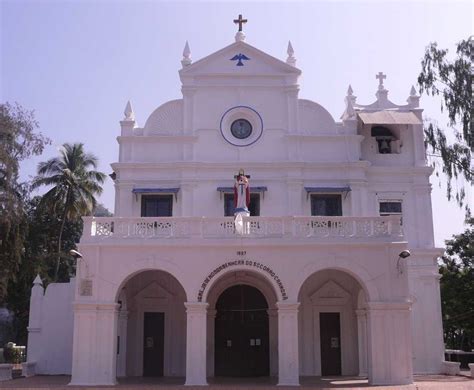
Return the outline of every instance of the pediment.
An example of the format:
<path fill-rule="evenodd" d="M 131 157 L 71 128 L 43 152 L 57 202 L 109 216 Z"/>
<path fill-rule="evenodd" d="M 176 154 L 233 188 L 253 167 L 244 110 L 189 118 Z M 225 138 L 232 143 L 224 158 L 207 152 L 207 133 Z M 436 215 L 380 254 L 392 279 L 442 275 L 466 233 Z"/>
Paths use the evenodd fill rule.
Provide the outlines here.
<path fill-rule="evenodd" d="M 323 286 L 314 292 L 310 297 L 313 304 L 334 305 L 342 305 L 348 302 L 351 296 L 349 292 L 332 280 L 326 282 Z"/>
<path fill-rule="evenodd" d="M 133 298 L 142 299 L 153 299 L 166 300 L 172 298 L 173 294 L 170 292 L 156 281 L 152 281 L 147 285 L 135 294 Z"/>
<path fill-rule="evenodd" d="M 291 75 L 298 76 L 302 72 L 297 68 L 292 66 L 244 42 L 236 42 L 214 53 L 201 59 L 190 65 L 180 70 L 180 77 L 191 76 L 220 75 L 250 76 L 255 75 L 263 75 L 267 76 L 276 75 L 282 76 L 287 75 Z"/>

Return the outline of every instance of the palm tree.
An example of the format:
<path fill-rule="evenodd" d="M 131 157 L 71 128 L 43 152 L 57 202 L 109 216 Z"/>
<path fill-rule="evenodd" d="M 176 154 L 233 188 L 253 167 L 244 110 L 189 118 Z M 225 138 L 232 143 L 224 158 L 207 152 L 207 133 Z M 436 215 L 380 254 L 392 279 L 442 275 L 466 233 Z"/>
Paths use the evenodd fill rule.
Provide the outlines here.
<path fill-rule="evenodd" d="M 102 185 L 107 177 L 104 173 L 96 171 L 98 160 L 94 155 L 85 152 L 82 143 L 69 144 L 65 143 L 60 151 L 60 156 L 38 164 L 37 175 L 33 181 L 32 188 L 37 188 L 41 186 L 53 186 L 43 196 L 40 204 L 50 210 L 55 214 L 59 213 L 61 222 L 57 246 L 57 259 L 54 277 L 54 281 L 57 281 L 61 255 L 61 242 L 66 221 L 71 221 L 92 213 L 97 203 L 96 196 L 102 193 Z"/>

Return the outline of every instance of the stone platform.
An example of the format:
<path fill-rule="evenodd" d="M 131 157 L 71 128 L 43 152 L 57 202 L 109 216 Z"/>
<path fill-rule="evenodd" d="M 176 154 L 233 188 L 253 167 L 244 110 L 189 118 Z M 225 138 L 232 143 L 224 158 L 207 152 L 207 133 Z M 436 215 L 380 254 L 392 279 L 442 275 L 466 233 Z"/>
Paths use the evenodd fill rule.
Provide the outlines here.
<path fill-rule="evenodd" d="M 209 380 L 209 386 L 205 387 L 197 386 L 184 386 L 184 378 L 152 378 L 134 377 L 120 379 L 118 386 L 77 387 L 68 385 L 71 376 L 39 376 L 27 378 L 20 378 L 0 383 L 0 387 L 10 390 L 17 389 L 21 390 L 36 389 L 68 390 L 77 389 L 109 389 L 116 388 L 122 390 L 130 390 L 135 389 L 148 390 L 213 390 L 217 389 L 222 390 L 268 390 L 272 389 L 291 390 L 297 389 L 297 387 L 276 386 L 276 378 L 213 378 Z M 474 379 L 467 375 L 457 376 L 431 375 L 415 376 L 415 384 L 400 386 L 369 386 L 367 379 L 356 377 L 305 377 L 301 378 L 301 389 L 356 389 L 369 388 L 397 390 L 428 390 L 432 389 L 439 390 L 449 389 L 462 390 L 474 390 Z"/>

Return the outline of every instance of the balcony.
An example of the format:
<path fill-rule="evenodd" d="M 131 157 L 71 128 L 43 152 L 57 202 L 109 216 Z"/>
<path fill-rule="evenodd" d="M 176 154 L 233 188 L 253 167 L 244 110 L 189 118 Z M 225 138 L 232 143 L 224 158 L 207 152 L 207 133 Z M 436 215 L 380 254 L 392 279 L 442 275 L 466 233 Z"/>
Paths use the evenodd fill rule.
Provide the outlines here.
<path fill-rule="evenodd" d="M 368 241 L 383 242 L 403 241 L 403 233 L 399 216 L 371 217 L 300 217 L 286 216 L 284 217 L 248 217 L 243 219 L 243 234 L 236 233 L 233 217 L 143 217 L 131 218 L 109 217 L 84 217 L 84 229 L 81 243 L 123 240 L 143 239 L 160 241 L 178 239 L 194 239 L 198 240 L 215 239 L 276 239 L 280 241 L 298 242 L 355 241 L 364 242 Z"/>

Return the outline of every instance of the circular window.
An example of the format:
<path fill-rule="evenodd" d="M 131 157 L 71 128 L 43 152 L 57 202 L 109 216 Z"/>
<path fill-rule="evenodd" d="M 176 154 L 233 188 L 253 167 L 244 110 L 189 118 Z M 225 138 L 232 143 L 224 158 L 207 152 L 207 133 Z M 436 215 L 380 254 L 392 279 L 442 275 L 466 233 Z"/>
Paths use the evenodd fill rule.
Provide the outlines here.
<path fill-rule="evenodd" d="M 250 146 L 259 140 L 263 132 L 263 122 L 262 118 L 258 112 L 252 108 L 247 106 L 236 106 L 227 110 L 223 115 L 220 122 L 220 130 L 223 137 L 227 142 L 235 146 L 241 147 Z"/>
<path fill-rule="evenodd" d="M 231 132 L 233 136 L 239 139 L 243 139 L 247 138 L 251 135 L 252 131 L 252 126 L 250 122 L 248 120 L 244 119 L 236 119 L 231 125 Z"/>

